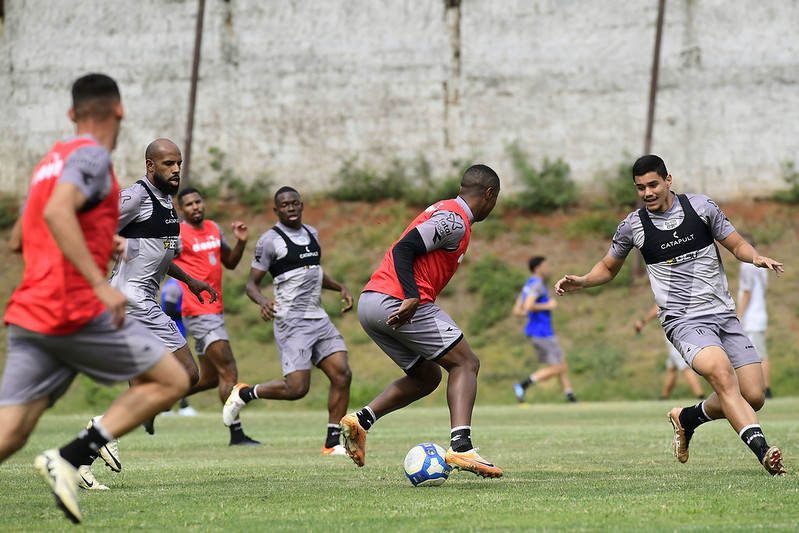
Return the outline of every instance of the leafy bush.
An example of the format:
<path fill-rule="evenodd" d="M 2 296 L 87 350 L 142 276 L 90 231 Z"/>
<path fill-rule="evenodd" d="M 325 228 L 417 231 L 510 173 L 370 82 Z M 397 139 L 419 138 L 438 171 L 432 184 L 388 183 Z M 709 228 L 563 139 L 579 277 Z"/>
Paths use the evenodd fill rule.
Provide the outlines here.
<path fill-rule="evenodd" d="M 469 272 L 466 283 L 467 290 L 478 294 L 480 302 L 476 309 L 469 318 L 469 334 L 479 334 L 510 314 L 514 301 L 524 282 L 524 274 L 508 267 L 505 263 L 495 256 L 490 255 L 482 258 L 475 264 L 470 266 Z"/>
<path fill-rule="evenodd" d="M 525 189 L 516 195 L 515 204 L 520 208 L 527 211 L 542 213 L 548 213 L 566 207 L 576 205 L 578 196 L 577 188 L 570 176 L 570 166 L 560 158 L 551 162 L 547 156 L 544 159 L 539 170 L 528 162 L 528 156 L 520 147 L 517 140 L 505 147 Z"/>
<path fill-rule="evenodd" d="M 19 202 L 15 197 L 4 194 L 0 194 L 0 229 L 5 229 L 11 227 L 16 221 L 20 214 L 19 210 L 20 206 Z"/>
<path fill-rule="evenodd" d="M 639 198 L 632 177 L 632 162 L 626 161 L 618 164 L 615 175 L 608 173 L 599 173 L 598 178 L 605 183 L 605 187 L 608 194 L 608 200 L 611 206 L 633 208 L 637 203 Z"/>
<path fill-rule="evenodd" d="M 344 201 L 365 201 L 373 203 L 385 199 L 399 199 L 415 206 L 427 206 L 441 199 L 456 197 L 459 189 L 461 174 L 469 165 L 461 161 L 453 161 L 452 165 L 459 173 L 439 178 L 433 176 L 432 166 L 422 154 L 410 161 L 394 158 L 384 172 L 367 165 L 359 165 L 357 155 L 344 160 L 333 179 L 334 187 L 329 195 L 334 199 Z"/>
<path fill-rule="evenodd" d="M 272 202 L 274 183 L 270 173 L 266 172 L 248 182 L 234 174 L 233 170 L 226 165 L 226 153 L 217 147 L 211 147 L 208 152 L 211 158 L 208 166 L 218 175 L 203 181 L 204 197 L 213 200 L 219 200 L 237 203 L 249 207 L 251 211 L 262 208 Z"/>
<path fill-rule="evenodd" d="M 597 212 L 588 212 L 570 220 L 561 229 L 563 236 L 569 239 L 574 240 L 597 236 L 610 239 L 614 235 L 619 223 L 618 217 L 606 211 L 599 211 Z"/>
<path fill-rule="evenodd" d="M 787 203 L 799 203 L 799 170 L 796 169 L 794 162 L 790 160 L 786 160 L 781 163 L 781 172 L 783 180 L 789 185 L 789 190 L 777 191 L 775 194 L 775 200 Z"/>

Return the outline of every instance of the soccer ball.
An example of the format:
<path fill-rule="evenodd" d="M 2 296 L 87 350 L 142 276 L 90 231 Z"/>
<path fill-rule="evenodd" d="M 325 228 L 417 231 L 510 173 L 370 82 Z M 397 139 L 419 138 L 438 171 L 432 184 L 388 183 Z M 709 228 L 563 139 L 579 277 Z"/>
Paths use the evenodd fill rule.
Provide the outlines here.
<path fill-rule="evenodd" d="M 414 486 L 440 486 L 447 480 L 451 470 L 445 461 L 445 450 L 436 444 L 430 443 L 422 443 L 413 447 L 406 456 L 404 463 L 404 468 L 406 476 Z"/>

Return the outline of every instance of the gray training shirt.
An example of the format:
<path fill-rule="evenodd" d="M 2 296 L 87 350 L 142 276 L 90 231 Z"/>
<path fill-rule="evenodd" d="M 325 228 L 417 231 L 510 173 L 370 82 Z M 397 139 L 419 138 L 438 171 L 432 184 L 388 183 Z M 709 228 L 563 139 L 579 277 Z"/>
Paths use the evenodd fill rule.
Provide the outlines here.
<path fill-rule="evenodd" d="M 712 244 L 699 250 L 691 260 L 681 262 L 646 264 L 656 302 L 660 308 L 659 317 L 662 323 L 667 315 L 670 319 L 682 317 L 734 312 L 734 302 L 729 292 L 725 272 L 716 246 Z M 707 196 L 699 194 L 687 194 L 687 198 L 699 217 L 708 227 L 714 239 L 719 241 L 724 239 L 734 232 L 734 228 L 717 204 Z M 618 227 L 608 254 L 617 259 L 624 259 L 634 247 L 641 248 L 644 242 L 644 231 L 638 211 L 632 211 Z M 645 210 L 656 228 L 662 230 L 677 230 L 685 217 L 681 204 L 675 196 L 670 209 L 660 214 Z"/>

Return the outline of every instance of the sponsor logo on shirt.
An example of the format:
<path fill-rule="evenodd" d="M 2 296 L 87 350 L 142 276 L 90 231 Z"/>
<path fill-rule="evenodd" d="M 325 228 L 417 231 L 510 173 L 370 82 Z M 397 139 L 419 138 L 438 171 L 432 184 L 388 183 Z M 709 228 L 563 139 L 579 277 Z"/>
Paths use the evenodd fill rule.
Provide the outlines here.
<path fill-rule="evenodd" d="M 177 248 L 177 237 L 166 237 L 164 243 L 164 249 L 172 250 L 176 250 Z"/>
<path fill-rule="evenodd" d="M 210 250 L 220 248 L 221 246 L 221 240 L 210 236 L 207 241 L 203 242 L 195 242 L 192 246 L 192 251 L 195 252 Z"/>
<path fill-rule="evenodd" d="M 680 237 L 677 231 L 673 231 L 673 236 L 675 240 L 668 242 L 662 244 L 660 248 L 664 250 L 675 246 L 689 242 L 694 240 L 695 236 L 693 233 L 688 236 L 684 237 Z"/>
<path fill-rule="evenodd" d="M 319 256 L 319 252 L 317 251 L 310 251 L 308 246 L 305 246 L 305 252 L 298 255 L 302 259 L 310 257 L 315 257 Z"/>
<path fill-rule="evenodd" d="M 41 181 L 54 178 L 60 176 L 64 166 L 64 162 L 57 153 L 52 154 L 53 160 L 45 164 L 41 165 L 34 175 L 32 181 L 32 185 L 35 185 Z"/>

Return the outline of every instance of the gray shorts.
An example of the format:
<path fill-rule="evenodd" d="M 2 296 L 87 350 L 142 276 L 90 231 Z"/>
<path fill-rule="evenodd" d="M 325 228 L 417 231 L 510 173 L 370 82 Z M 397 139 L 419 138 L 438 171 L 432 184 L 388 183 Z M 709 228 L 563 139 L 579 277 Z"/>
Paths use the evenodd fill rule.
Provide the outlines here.
<path fill-rule="evenodd" d="M 766 331 L 747 331 L 745 332 L 752 342 L 759 356 L 760 360 L 768 360 L 768 355 L 766 345 Z"/>
<path fill-rule="evenodd" d="M 51 397 L 51 405 L 66 392 L 77 373 L 81 372 L 97 382 L 107 385 L 132 379 L 153 367 L 164 355 L 166 346 L 138 321 L 126 319 L 122 328 L 116 330 L 110 322 L 110 312 L 106 311 L 72 334 L 61 336 L 44 335 L 12 324 L 8 324 L 8 351 L 0 391 L 0 406 L 22 405 L 47 396 Z"/>
<path fill-rule="evenodd" d="M 529 339 L 536 351 L 538 360 L 542 365 L 556 365 L 561 363 L 564 358 L 563 353 L 555 336 L 549 337 L 540 337 L 530 336 Z"/>
<path fill-rule="evenodd" d="M 296 371 L 310 370 L 312 365 L 317 366 L 326 358 L 335 353 L 348 351 L 340 334 L 328 317 L 316 319 L 283 320 L 277 319 L 274 323 L 274 334 L 280 358 L 282 372 L 284 376 Z"/>
<path fill-rule="evenodd" d="M 146 328 L 162 341 L 171 352 L 174 352 L 188 343 L 179 330 L 174 322 L 162 309 L 157 303 L 153 302 L 145 311 L 128 307 L 128 312 L 127 316 L 135 319 L 142 323 Z"/>
<path fill-rule="evenodd" d="M 402 300 L 381 293 L 369 291 L 361 294 L 358 304 L 358 316 L 363 329 L 382 350 L 403 370 L 408 370 L 422 358 L 435 361 L 446 355 L 463 337 L 463 333 L 450 316 L 434 303 L 425 303 L 418 308 L 412 322 L 397 329 L 387 325 L 388 316 L 400 307 Z"/>
<path fill-rule="evenodd" d="M 218 314 L 212 314 L 192 316 L 184 316 L 183 320 L 186 331 L 194 337 L 195 341 L 195 352 L 198 356 L 204 354 L 208 346 L 217 341 L 221 340 L 228 341 L 229 339 L 225 326 L 224 316 L 223 312 Z"/>
<path fill-rule="evenodd" d="M 679 371 L 689 368 L 687 364 L 683 359 L 679 351 L 667 340 L 666 342 L 668 350 L 668 354 L 666 362 L 666 369 L 673 368 Z"/>
<path fill-rule="evenodd" d="M 684 317 L 677 319 L 665 326 L 666 335 L 669 340 L 681 354 L 686 363 L 693 368 L 693 360 L 695 356 L 701 349 L 711 346 L 719 346 L 724 350 L 733 368 L 739 368 L 743 366 L 761 362 L 750 338 L 745 334 L 739 321 L 734 313 L 717 314 L 694 317 Z"/>

